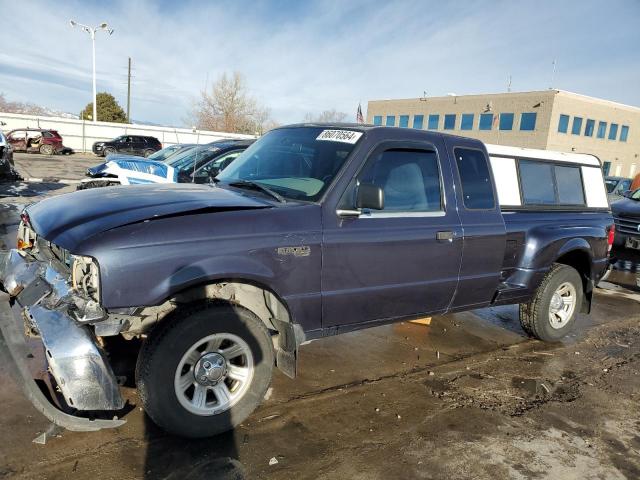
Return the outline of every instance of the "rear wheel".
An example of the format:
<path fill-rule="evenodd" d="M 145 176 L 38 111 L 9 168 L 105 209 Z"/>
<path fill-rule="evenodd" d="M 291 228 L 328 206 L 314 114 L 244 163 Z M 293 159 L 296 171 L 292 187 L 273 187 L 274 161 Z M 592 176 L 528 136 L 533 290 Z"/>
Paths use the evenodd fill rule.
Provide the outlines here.
<path fill-rule="evenodd" d="M 41 154 L 48 155 L 52 155 L 54 152 L 53 146 L 48 144 L 44 144 L 42 145 L 41 145 L 39 150 Z"/>
<path fill-rule="evenodd" d="M 147 413 L 157 425 L 174 434 L 194 438 L 212 436 L 234 428 L 248 417 L 261 402 L 270 383 L 274 362 L 273 345 L 269 334 L 262 321 L 247 309 L 234 305 L 214 302 L 202 304 L 187 311 L 179 312 L 166 319 L 149 335 L 139 355 L 136 373 L 136 381 L 139 395 Z"/>
<path fill-rule="evenodd" d="M 145 149 L 147 150 L 144 150 L 143 154 L 145 158 L 148 157 L 154 153 L 155 153 L 154 150 L 149 149 Z"/>
<path fill-rule="evenodd" d="M 583 285 L 579 273 L 572 267 L 560 264 L 554 264 L 543 280 L 534 297 L 529 303 L 520 305 L 520 321 L 523 328 L 528 334 L 544 341 L 558 341 L 566 335 L 574 328 L 578 312 L 583 300 Z"/>

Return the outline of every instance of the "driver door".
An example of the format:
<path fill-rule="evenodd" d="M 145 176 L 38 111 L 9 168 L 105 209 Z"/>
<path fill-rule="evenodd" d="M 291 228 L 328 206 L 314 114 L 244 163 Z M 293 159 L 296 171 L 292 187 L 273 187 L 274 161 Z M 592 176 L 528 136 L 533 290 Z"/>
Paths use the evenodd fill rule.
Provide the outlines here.
<path fill-rule="evenodd" d="M 354 195 L 360 182 L 381 187 L 384 193 L 384 210 L 361 211 L 361 215 L 340 217 L 325 222 L 323 236 L 322 296 L 323 326 L 338 326 L 389 320 L 447 311 L 457 286 L 462 252 L 462 226 L 455 207 L 455 201 L 443 186 L 452 184 L 450 169 L 441 168 L 440 160 L 446 153 L 443 146 L 417 143 L 414 148 L 406 148 L 408 142 L 404 142 L 396 149 L 394 142 L 387 142 L 374 151 L 343 196 L 338 208 L 354 211 L 355 205 Z"/>

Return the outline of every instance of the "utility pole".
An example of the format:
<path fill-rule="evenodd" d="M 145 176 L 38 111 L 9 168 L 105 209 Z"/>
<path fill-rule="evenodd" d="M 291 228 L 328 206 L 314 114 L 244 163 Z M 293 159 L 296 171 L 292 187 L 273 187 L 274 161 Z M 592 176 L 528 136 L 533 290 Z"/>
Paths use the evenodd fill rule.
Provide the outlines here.
<path fill-rule="evenodd" d="M 130 117 L 130 103 L 131 81 L 131 57 L 129 57 L 128 60 L 128 73 L 127 94 L 127 122 L 131 124 Z"/>

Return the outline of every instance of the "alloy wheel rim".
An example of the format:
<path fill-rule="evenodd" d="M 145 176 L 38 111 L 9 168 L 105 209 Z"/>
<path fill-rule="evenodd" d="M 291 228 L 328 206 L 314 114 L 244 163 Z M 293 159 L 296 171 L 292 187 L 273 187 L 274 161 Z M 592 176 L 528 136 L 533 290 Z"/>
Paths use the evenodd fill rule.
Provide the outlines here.
<path fill-rule="evenodd" d="M 576 305 L 577 293 L 575 287 L 570 282 L 564 282 L 557 288 L 552 297 L 549 307 L 549 321 L 552 328 L 556 329 L 560 329 L 564 327 L 568 324 L 574 313 Z"/>
<path fill-rule="evenodd" d="M 230 409 L 245 395 L 252 380 L 254 372 L 254 360 L 249 346 L 243 339 L 236 335 L 228 333 L 216 333 L 200 339 L 187 349 L 178 364 L 174 377 L 174 388 L 179 403 L 188 411 L 196 415 L 205 416 L 217 415 Z"/>

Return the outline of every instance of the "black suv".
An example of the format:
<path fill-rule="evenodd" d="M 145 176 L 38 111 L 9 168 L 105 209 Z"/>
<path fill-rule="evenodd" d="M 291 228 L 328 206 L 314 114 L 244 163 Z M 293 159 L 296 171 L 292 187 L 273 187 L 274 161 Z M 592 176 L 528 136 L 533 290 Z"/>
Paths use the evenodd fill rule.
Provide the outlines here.
<path fill-rule="evenodd" d="M 93 153 L 99 156 L 105 156 L 116 153 L 142 156 L 147 157 L 157 151 L 162 149 L 162 145 L 157 138 L 149 136 L 124 135 L 109 141 L 94 142 L 92 149 Z"/>

